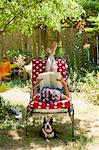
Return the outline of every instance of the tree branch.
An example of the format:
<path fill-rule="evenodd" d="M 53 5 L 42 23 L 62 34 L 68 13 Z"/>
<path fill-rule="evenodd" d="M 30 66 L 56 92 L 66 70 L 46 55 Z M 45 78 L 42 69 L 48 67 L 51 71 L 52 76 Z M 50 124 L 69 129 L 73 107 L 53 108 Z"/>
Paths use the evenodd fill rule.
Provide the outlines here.
<path fill-rule="evenodd" d="M 21 15 L 22 17 L 22 13 L 28 8 L 32 6 L 33 5 L 30 5 L 28 6 L 22 10 L 21 10 L 10 20 L 8 22 L 0 32 L 0 37 L 10 23 L 16 18 L 18 18 L 18 15 Z"/>

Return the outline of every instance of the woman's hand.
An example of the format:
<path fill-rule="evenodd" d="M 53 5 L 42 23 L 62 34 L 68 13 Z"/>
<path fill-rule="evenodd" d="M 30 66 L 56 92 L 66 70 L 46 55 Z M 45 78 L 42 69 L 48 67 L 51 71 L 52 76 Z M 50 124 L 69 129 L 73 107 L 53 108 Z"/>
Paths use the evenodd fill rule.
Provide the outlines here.
<path fill-rule="evenodd" d="M 66 84 L 65 80 L 62 78 L 61 79 L 57 79 L 57 81 L 60 81 L 62 85 Z"/>
<path fill-rule="evenodd" d="M 36 84 L 38 84 L 44 79 L 42 78 L 41 78 L 37 77 L 36 82 Z"/>
<path fill-rule="evenodd" d="M 69 98 L 70 96 L 69 95 L 69 91 L 67 87 L 67 85 L 64 79 L 62 78 L 57 80 L 60 81 L 64 88 L 65 95 Z"/>

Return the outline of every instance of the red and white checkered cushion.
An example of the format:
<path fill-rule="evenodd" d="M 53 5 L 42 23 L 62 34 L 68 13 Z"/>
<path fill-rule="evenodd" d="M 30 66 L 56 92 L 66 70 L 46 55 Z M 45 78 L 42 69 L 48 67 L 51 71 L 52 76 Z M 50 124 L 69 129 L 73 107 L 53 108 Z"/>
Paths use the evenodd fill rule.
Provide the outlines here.
<path fill-rule="evenodd" d="M 73 105 L 72 104 L 70 101 L 66 100 L 61 100 L 63 101 L 58 101 L 54 103 L 50 104 L 44 103 L 42 103 L 38 101 L 31 101 L 28 106 L 28 108 L 27 106 L 28 110 L 32 111 L 30 110 L 35 109 L 53 109 L 64 108 L 68 108 Z"/>
<path fill-rule="evenodd" d="M 38 74 L 45 72 L 45 70 L 46 60 L 42 60 L 42 59 L 37 60 L 33 59 L 32 62 L 32 83 L 34 87 L 36 79 L 38 76 Z M 66 60 L 64 59 L 58 59 L 57 61 L 56 59 L 57 67 L 58 65 L 57 71 L 58 73 L 59 71 L 66 82 L 66 65 L 67 67 Z"/>

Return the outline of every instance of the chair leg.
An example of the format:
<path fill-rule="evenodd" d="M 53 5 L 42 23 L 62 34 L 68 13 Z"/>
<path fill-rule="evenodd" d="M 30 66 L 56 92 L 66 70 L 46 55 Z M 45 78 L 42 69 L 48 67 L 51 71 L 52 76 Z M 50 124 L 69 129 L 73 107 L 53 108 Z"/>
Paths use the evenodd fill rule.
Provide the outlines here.
<path fill-rule="evenodd" d="M 26 112 L 26 135 L 27 137 L 28 127 L 28 109 Z"/>
<path fill-rule="evenodd" d="M 74 110 L 73 110 L 71 118 L 72 124 L 72 137 L 74 137 Z"/>
<path fill-rule="evenodd" d="M 74 136 L 74 110 L 73 105 L 72 107 L 68 109 L 68 112 L 71 120 L 72 126 L 72 139 Z"/>

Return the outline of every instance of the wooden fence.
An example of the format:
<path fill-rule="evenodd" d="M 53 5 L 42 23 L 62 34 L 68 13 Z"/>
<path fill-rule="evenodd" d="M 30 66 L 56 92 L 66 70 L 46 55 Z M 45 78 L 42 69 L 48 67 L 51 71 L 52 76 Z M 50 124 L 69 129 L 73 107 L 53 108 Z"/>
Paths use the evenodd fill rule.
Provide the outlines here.
<path fill-rule="evenodd" d="M 67 56 L 68 52 L 72 51 L 74 47 L 76 41 L 77 30 L 73 28 L 69 28 L 69 29 L 60 32 L 56 32 L 51 30 L 43 30 L 37 29 L 39 30 L 34 30 L 33 34 L 30 37 L 20 33 L 21 32 L 10 33 L 6 33 L 1 35 L 0 38 L 0 53 L 1 59 L 2 57 L 6 51 L 14 49 L 22 49 L 24 51 L 28 51 L 33 52 L 35 58 L 40 57 L 41 53 L 41 48 L 43 45 L 44 49 L 45 49 L 50 46 L 50 44 L 51 40 L 56 39 L 54 40 L 62 41 L 62 46 L 64 51 Z M 83 44 L 87 41 L 88 37 L 86 34 L 83 34 L 82 37 L 82 44 Z M 92 38 L 93 44 L 94 42 L 94 40 Z M 94 49 L 94 44 L 93 46 Z"/>

